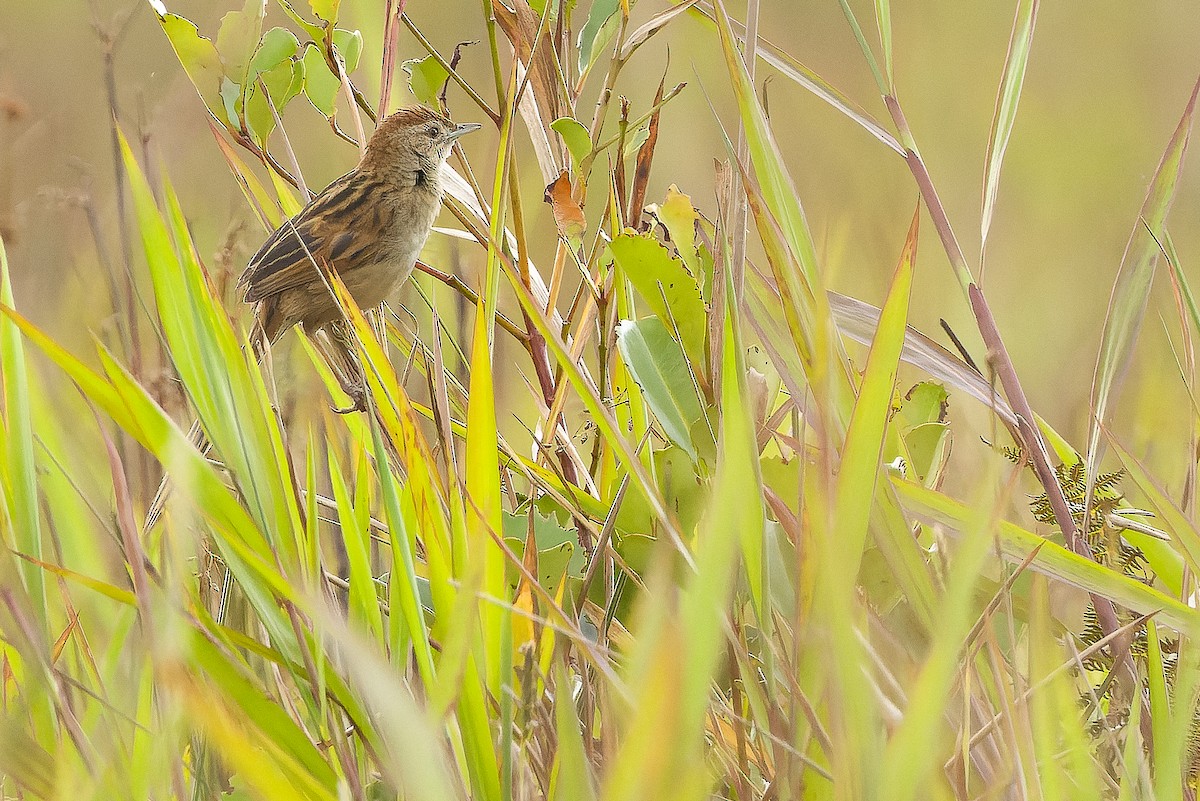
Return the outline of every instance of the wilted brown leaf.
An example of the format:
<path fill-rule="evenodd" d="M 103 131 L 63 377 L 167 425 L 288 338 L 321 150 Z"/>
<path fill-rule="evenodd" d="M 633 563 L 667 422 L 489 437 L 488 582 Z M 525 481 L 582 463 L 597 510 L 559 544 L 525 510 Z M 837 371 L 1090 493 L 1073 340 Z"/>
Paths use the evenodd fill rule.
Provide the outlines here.
<path fill-rule="evenodd" d="M 574 198 L 568 171 L 563 170 L 557 179 L 545 188 L 544 200 L 552 206 L 556 224 L 560 233 L 573 243 L 578 242 L 587 226 L 582 208 Z"/>

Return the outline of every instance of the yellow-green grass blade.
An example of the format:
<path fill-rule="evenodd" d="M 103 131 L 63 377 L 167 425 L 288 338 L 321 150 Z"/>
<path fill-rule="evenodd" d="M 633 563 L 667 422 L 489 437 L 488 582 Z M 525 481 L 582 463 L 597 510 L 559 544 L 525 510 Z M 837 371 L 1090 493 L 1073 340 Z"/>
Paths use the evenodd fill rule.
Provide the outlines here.
<path fill-rule="evenodd" d="M 875 0 L 875 8 L 877 25 L 879 32 L 880 42 L 883 59 L 884 78 L 890 94 L 894 94 L 893 51 L 893 39 L 890 6 L 890 0 Z"/>
<path fill-rule="evenodd" d="M 152 276 L 159 316 L 174 363 L 210 437 L 232 473 L 239 478 L 240 488 L 262 531 L 270 533 L 272 544 L 283 551 L 287 564 L 295 564 L 293 532 L 299 529 L 299 512 L 278 426 L 260 374 L 249 365 L 226 314 L 220 307 L 196 259 L 178 201 L 168 183 L 164 188 L 178 257 L 147 181 L 123 137 L 121 145 L 145 255 Z"/>
<path fill-rule="evenodd" d="M 1003 160 L 1013 129 L 1030 53 L 1039 4 L 1039 0 L 1019 0 L 1016 11 L 1005 62 L 1003 78 L 997 96 L 985 165 L 981 226 L 981 251 L 985 248 L 994 212 Z"/>
<path fill-rule="evenodd" d="M 376 641 L 382 641 L 383 622 L 370 564 L 371 539 L 364 505 L 356 503 L 347 484 L 333 444 L 328 443 L 327 454 L 330 481 L 337 508 L 341 540 L 345 549 L 349 571 L 349 617 Z M 356 478 L 355 487 L 365 489 L 369 482 L 360 470 Z"/>
<path fill-rule="evenodd" d="M 486 303 L 476 307 L 472 351 L 465 459 L 465 505 L 468 554 L 462 565 L 470 576 L 474 571 L 466 566 L 471 562 L 479 564 L 480 590 L 490 598 L 507 600 L 507 583 L 505 577 L 505 557 L 497 542 L 502 532 L 500 473 L 497 445 L 496 400 Z M 502 673 L 501 666 L 511 664 L 511 617 L 506 609 L 495 603 L 483 603 L 478 611 L 481 633 L 479 657 L 484 668 L 489 690 L 497 697 L 501 697 L 501 682 L 507 680 L 507 673 Z"/>
<path fill-rule="evenodd" d="M 1133 530 L 1124 530 L 1121 536 L 1146 553 L 1149 562 L 1163 582 L 1175 595 L 1183 593 L 1183 563 L 1193 575 L 1200 574 L 1200 534 L 1189 516 L 1175 504 L 1142 463 L 1111 435 L 1108 440 L 1127 473 L 1150 503 L 1164 528 L 1172 537 L 1172 543 L 1165 543 L 1158 539 Z"/>
<path fill-rule="evenodd" d="M 868 533 L 868 522 L 881 464 L 881 458 L 906 328 L 918 235 L 919 209 L 912 221 L 869 354 L 843 448 L 838 472 L 834 513 L 838 534 L 838 569 L 844 572 L 839 583 L 847 589 L 853 586 Z"/>
<path fill-rule="evenodd" d="M 1102 798 L 1099 769 L 1093 757 L 1094 742 L 1081 722 L 1078 685 L 1059 669 L 1063 651 L 1057 636 L 1058 623 L 1052 618 L 1048 583 L 1043 576 L 1034 576 L 1031 594 L 1027 676 L 1035 688 L 1028 703 L 1029 726 L 1032 730 L 1032 745 L 1036 767 L 1030 772 L 1038 778 L 1037 784 L 1041 797 L 1047 801 L 1072 801 L 1076 798 Z M 1134 702 L 1126 734 L 1128 742 L 1138 743 L 1131 752 L 1141 756 L 1138 725 L 1142 704 Z"/>
<path fill-rule="evenodd" d="M 368 322 L 342 283 L 331 274 L 332 285 L 357 335 L 359 350 L 374 408 L 400 456 L 407 474 L 419 520 L 416 530 L 422 531 L 436 613 L 435 628 L 443 637 L 453 626 L 461 593 L 456 586 L 457 573 L 452 565 L 456 552 L 453 543 L 451 513 L 455 512 L 461 522 L 465 511 L 458 502 L 456 512 L 450 505 L 435 471 L 436 463 L 418 426 L 415 413 Z M 501 798 L 497 756 L 485 696 L 485 675 L 473 656 L 467 655 L 461 674 L 448 676 L 443 672 L 441 682 L 425 688 L 440 698 L 457 699 L 453 706 L 473 790 L 478 798 L 497 801 Z M 439 705 L 435 702 L 435 708 L 450 709 L 449 701 Z M 475 598 L 463 597 L 465 603 L 474 606 Z M 496 444 L 493 426 L 492 448 Z"/>
<path fill-rule="evenodd" d="M 435 672 L 428 627 L 418 588 L 415 553 L 416 542 L 401 506 L 400 488 L 391 470 L 378 426 L 371 426 L 371 434 L 382 504 L 389 531 L 391 566 L 389 581 L 389 644 L 393 663 L 399 665 L 408 662 L 408 645 L 412 647 L 419 673 L 426 686 L 435 686 Z"/>
<path fill-rule="evenodd" d="M 745 348 L 730 270 L 726 272 L 727 281 L 721 377 L 718 455 L 715 483 L 697 541 L 697 568 L 683 601 L 682 621 L 688 636 L 688 655 L 684 678 L 684 733 L 701 732 L 708 704 L 708 688 L 725 647 L 726 623 L 736 564 L 741 560 L 759 624 L 765 634 L 771 630 L 764 542 L 766 521 L 755 428 L 746 382 Z"/>
<path fill-rule="evenodd" d="M 200 364 L 178 366 L 190 393 L 189 377 L 217 390 L 217 408 L 205 420 L 219 431 L 224 429 L 229 442 L 222 451 L 227 465 L 241 478 L 243 494 L 247 496 L 263 527 L 289 567 L 297 564 L 302 536 L 298 504 L 282 435 L 263 376 L 243 348 L 198 259 L 178 198 L 171 184 L 163 178 L 168 221 L 181 257 L 179 273 L 156 274 L 155 289 L 160 312 L 164 302 L 177 304 L 182 291 L 191 305 L 193 327 L 177 332 L 174 340 L 167 336 L 173 350 L 180 336 L 193 338 L 201 359 Z M 154 226 L 153 204 L 139 206 L 139 224 Z M 152 201 L 152 197 L 139 194 L 147 187 L 131 178 L 135 198 Z M 154 260 L 159 267 L 171 265 Z"/>
<path fill-rule="evenodd" d="M 1185 775 L 1183 767 L 1191 758 L 1190 754 L 1194 733 L 1194 711 L 1200 698 L 1200 666 L 1195 639 L 1181 639 L 1178 644 L 1173 682 L 1166 689 L 1168 693 L 1164 698 L 1160 690 L 1154 691 L 1161 697 L 1157 703 L 1151 698 L 1151 711 L 1154 716 L 1153 760 L 1155 797 L 1164 801 L 1178 801 L 1183 797 L 1181 777 Z M 1164 671 L 1167 667 L 1158 638 L 1158 629 L 1154 621 L 1147 621 L 1148 671 Z M 1159 681 L 1152 673 L 1149 677 L 1152 681 Z M 1164 711 L 1167 717 L 1159 720 Z"/>
<path fill-rule="evenodd" d="M 1174 197 L 1189 139 L 1200 84 L 1198 80 L 1152 179 L 1126 248 L 1111 294 L 1092 384 L 1091 401 L 1092 415 L 1087 448 L 1087 476 L 1093 477 L 1102 455 L 1101 427 L 1107 419 L 1111 402 L 1126 368 L 1143 319 L 1155 270 L 1166 217 Z"/>
<path fill-rule="evenodd" d="M 41 521 L 30 406 L 31 400 L 23 346 L 19 327 L 13 318 L 0 318 L 0 386 L 3 392 L 3 418 L 0 427 L 3 447 L 2 482 L 0 494 L 5 516 L 12 527 L 4 539 L 8 546 L 37 559 L 42 559 Z M 46 620 L 48 610 L 42 571 L 27 562 L 18 569 L 31 606 L 30 610 L 39 620 Z M 15 306 L 9 269 L 4 242 L 0 238 L 0 304 L 10 309 Z"/>
<path fill-rule="evenodd" d="M 257 730 L 261 739 L 271 741 L 275 748 L 289 755 L 295 762 L 293 769 L 303 771 L 308 779 L 330 792 L 336 791 L 336 776 L 320 752 L 282 706 L 269 696 L 258 680 L 247 674 L 247 669 L 232 662 L 206 638 L 197 632 L 189 639 L 190 663 L 198 679 L 202 676 L 215 694 L 231 707 L 242 711 L 242 726 Z"/>
<path fill-rule="evenodd" d="M 1182 785 L 1178 778 L 1184 775 L 1181 752 L 1174 747 L 1171 731 L 1174 722 L 1169 694 L 1168 677 L 1157 627 L 1154 620 L 1146 621 L 1146 672 L 1151 720 L 1152 742 L 1151 756 L 1156 777 L 1177 777 L 1174 781 L 1160 781 L 1155 794 L 1156 801 L 1182 798 Z"/>
<path fill-rule="evenodd" d="M 799 199 L 799 195 L 785 165 L 736 44 L 723 3 L 718 0 L 714 3 L 722 49 L 746 133 L 752 163 L 767 205 L 780 226 L 785 240 L 798 261 L 810 286 L 820 285 L 816 250 Z M 824 295 L 815 298 L 820 309 Z"/>
<path fill-rule="evenodd" d="M 1113 571 L 1017 525 L 1007 521 L 999 521 L 996 540 L 1004 557 L 1019 564 L 1037 551 L 1029 568 L 1076 587 L 1106 597 L 1114 603 L 1141 614 L 1156 612 L 1158 620 L 1189 636 L 1196 636 L 1200 631 L 1200 613 L 1171 597 L 1129 577 Z M 953 531 L 969 530 L 974 513 L 967 505 L 944 494 L 892 475 L 891 482 L 906 507 L 916 516 L 943 524 Z"/>
<path fill-rule="evenodd" d="M 849 4 L 848 0 L 839 0 L 840 5 L 858 45 L 871 71 L 881 95 L 890 95 L 892 92 L 890 79 L 884 75 L 879 67 L 872 50 L 860 25 Z M 886 40 L 886 49 L 890 56 L 891 43 L 890 24 L 890 13 L 889 13 L 888 25 L 889 29 Z M 883 37 L 882 19 L 880 28 L 881 40 Z"/>
<path fill-rule="evenodd" d="M 226 564 L 237 578 L 239 588 L 247 597 L 277 648 L 290 659 L 299 661 L 295 632 L 279 605 L 280 598 L 302 606 L 304 598 L 278 570 L 278 557 L 251 517 L 215 470 L 124 368 L 102 349 L 100 358 L 108 376 L 120 396 L 120 404 L 131 411 L 145 436 L 147 448 L 166 465 L 180 493 L 190 499 L 209 524 L 208 532 Z"/>
<path fill-rule="evenodd" d="M 880 784 L 881 796 L 897 801 L 919 797 L 921 789 L 934 781 L 935 773 L 946 758 L 945 716 L 948 706 L 954 702 L 954 683 L 960 669 L 966 669 L 959 656 L 976 617 L 974 599 L 978 579 L 992 552 L 992 530 L 1006 497 L 989 502 L 986 498 L 975 504 L 975 518 L 965 531 L 949 562 L 945 593 L 940 600 L 941 615 L 933 631 L 933 642 L 925 662 L 908 692 L 904 716 L 886 746 Z"/>
<path fill-rule="evenodd" d="M 907 319 L 917 241 L 918 217 L 914 216 L 867 360 L 856 403 L 852 411 L 831 496 L 820 490 L 814 498 L 818 512 L 813 515 L 818 571 L 814 609 L 831 647 L 832 661 L 826 672 L 839 701 L 832 709 L 840 745 L 832 756 L 835 778 L 854 791 L 868 793 L 879 779 L 883 742 L 870 686 L 860 668 L 867 656 L 857 633 L 862 623 L 855 588 L 882 465 L 881 459 Z M 824 504 L 832 501 L 832 515 L 828 517 Z"/>
<path fill-rule="evenodd" d="M 904 147 L 870 114 L 813 70 L 797 60 L 785 51 L 760 36 L 757 52 L 758 57 L 788 78 L 804 88 L 854 122 L 899 155 L 904 156 Z M 715 19 L 704 7 L 704 2 L 689 10 L 689 15 L 699 20 L 710 29 L 715 29 Z M 731 20 L 731 27 L 738 24 Z"/>
<path fill-rule="evenodd" d="M 280 205 L 276 203 L 261 182 L 236 151 L 225 139 L 216 128 L 212 127 L 214 137 L 243 194 L 265 231 L 273 231 L 283 222 L 284 216 L 280 211 Z M 295 203 L 290 194 L 280 194 L 281 200 L 285 197 Z M 272 170 L 272 178 L 282 182 Z M 290 211 L 287 216 L 292 216 L 296 211 Z M 276 184 L 276 192 L 280 193 L 280 188 Z"/>
<path fill-rule="evenodd" d="M 419 531 L 424 546 L 435 610 L 439 616 L 434 622 L 434 635 L 441 637 L 458 595 L 454 588 L 454 549 L 452 541 L 449 502 L 433 457 L 408 394 L 401 385 L 368 321 L 336 276 L 331 276 L 334 288 L 358 337 L 359 353 L 373 401 L 373 411 L 401 461 L 399 467 L 408 479 L 403 486 L 404 496 L 411 499 L 414 523 L 407 529 L 414 538 Z M 374 447 L 378 464 L 383 464 L 378 448 Z"/>
<path fill-rule="evenodd" d="M 584 745 L 579 717 L 573 704 L 555 703 L 555 717 L 558 746 L 555 756 L 556 762 L 549 797 L 550 801 L 596 801 L 596 790 Z M 555 686 L 560 693 L 569 692 L 573 679 L 561 665 L 555 672 Z"/>

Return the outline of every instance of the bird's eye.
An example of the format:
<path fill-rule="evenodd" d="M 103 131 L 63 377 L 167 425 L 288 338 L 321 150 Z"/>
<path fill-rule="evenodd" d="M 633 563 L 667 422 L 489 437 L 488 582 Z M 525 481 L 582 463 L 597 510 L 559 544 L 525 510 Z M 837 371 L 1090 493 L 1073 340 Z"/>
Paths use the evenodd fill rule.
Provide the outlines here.
<path fill-rule="evenodd" d="M 438 135 L 439 131 L 438 127 L 435 125 L 430 125 L 426 130 L 426 132 L 429 136 L 433 137 Z"/>

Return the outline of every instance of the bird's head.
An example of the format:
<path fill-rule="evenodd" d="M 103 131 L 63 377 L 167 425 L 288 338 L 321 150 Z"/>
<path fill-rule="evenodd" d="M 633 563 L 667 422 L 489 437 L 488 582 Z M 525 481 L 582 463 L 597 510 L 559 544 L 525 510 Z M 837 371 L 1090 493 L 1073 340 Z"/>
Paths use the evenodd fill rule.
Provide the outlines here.
<path fill-rule="evenodd" d="M 446 116 L 425 106 L 414 106 L 399 110 L 383 119 L 369 140 L 363 163 L 383 167 L 393 167 L 435 175 L 449 155 L 455 140 L 463 135 L 479 129 L 479 124 L 456 124 Z"/>

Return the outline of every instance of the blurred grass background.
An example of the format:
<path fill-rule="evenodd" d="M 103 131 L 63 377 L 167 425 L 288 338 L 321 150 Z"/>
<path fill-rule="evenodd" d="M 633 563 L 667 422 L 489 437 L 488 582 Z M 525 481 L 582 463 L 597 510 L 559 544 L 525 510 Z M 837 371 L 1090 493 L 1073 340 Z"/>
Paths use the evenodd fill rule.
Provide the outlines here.
<path fill-rule="evenodd" d="M 1047 4 L 1041 12 L 1015 131 L 1009 146 L 983 283 L 1035 408 L 1074 442 L 1086 432 L 1089 386 L 1108 294 L 1146 186 L 1185 100 L 1196 68 L 1200 18 L 1191 2 Z M 81 209 L 62 201 L 86 192 L 93 200 L 109 246 L 117 247 L 112 156 L 104 75 L 104 41 L 129 16 L 113 51 L 117 98 L 126 129 L 140 128 L 175 180 L 201 254 L 238 273 L 261 236 L 208 130 L 204 111 L 147 4 L 106 0 L 5 0 L 0 11 L 0 224 L 9 248 L 18 302 L 34 320 L 76 351 L 87 351 L 86 338 L 111 326 L 103 270 Z M 789 81 L 767 79 L 764 95 L 834 289 L 880 304 L 917 195 L 904 164 L 847 119 Z M 979 191 L 991 117 L 1011 20 L 1009 4 L 974 1 L 906 4 L 894 14 L 898 92 L 965 251 L 973 260 L 978 252 Z M 656 200 L 674 182 L 708 214 L 714 211 L 712 158 L 724 155 L 705 91 L 728 123 L 732 121 L 724 68 L 697 22 L 685 18 L 662 33 L 663 43 L 639 56 L 640 87 L 628 74 L 619 89 L 640 104 L 649 102 L 669 49 L 668 85 L 685 80 L 690 86 L 667 107 L 648 197 Z M 761 32 L 880 118 L 887 117 L 836 2 L 764 2 Z M 1155 308 L 1170 308 L 1170 295 L 1160 284 L 1138 348 L 1154 358 L 1138 358 L 1117 418 L 1137 445 L 1183 419 L 1169 412 L 1186 402 Z M 910 322 L 947 345 L 936 321 L 945 317 L 979 359 L 981 350 L 965 304 L 948 287 L 945 254 L 933 236 L 922 241 Z M 284 121 L 310 185 L 319 188 L 350 167 L 358 157 L 353 147 L 331 137 L 324 119 L 302 99 L 285 110 Z M 407 12 L 445 53 L 457 42 L 484 38 L 480 15 L 442 15 L 439 0 L 411 0 Z M 365 70 L 356 78 L 368 97 L 377 97 L 382 11 L 368 3 L 347 3 L 342 26 L 363 30 Z M 1175 201 L 1173 233 L 1186 270 L 1193 267 L 1200 244 L 1200 183 L 1184 179 Z M 171 8 L 213 33 L 229 3 L 173 2 Z M 485 44 L 466 49 L 461 72 L 474 85 L 487 85 L 490 68 Z M 550 208 L 530 208 L 534 235 L 554 235 Z M 490 157 L 496 144 L 483 135 L 466 142 L 467 151 Z M 403 58 L 423 55 L 407 31 L 401 32 Z M 280 9 L 269 5 L 266 26 L 286 23 Z M 528 168 L 522 174 L 533 197 L 541 177 Z M 645 3 L 635 11 L 635 22 L 657 10 Z M 450 90 L 451 110 L 470 107 Z M 408 90 L 398 75 L 396 103 Z M 1180 462 L 1161 465 L 1177 478 Z M 470 276 L 480 266 L 460 265 Z"/>

